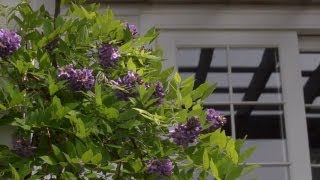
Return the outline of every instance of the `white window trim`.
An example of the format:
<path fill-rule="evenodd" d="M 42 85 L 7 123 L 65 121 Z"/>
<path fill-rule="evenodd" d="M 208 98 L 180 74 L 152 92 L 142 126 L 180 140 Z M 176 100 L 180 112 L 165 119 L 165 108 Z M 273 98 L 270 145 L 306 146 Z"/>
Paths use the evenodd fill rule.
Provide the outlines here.
<path fill-rule="evenodd" d="M 248 31 L 216 31 L 200 30 L 196 31 L 192 30 L 186 31 L 176 31 L 164 30 L 161 34 L 158 40 L 159 43 L 164 50 L 165 66 L 176 66 L 176 60 L 177 48 L 184 47 L 218 47 L 231 45 L 233 47 L 279 47 L 280 69 L 282 83 L 286 132 L 287 152 L 290 168 L 289 172 L 290 180 L 312 179 L 311 174 L 308 139 L 306 121 L 300 121 L 306 118 L 305 117 L 302 83 L 298 61 L 299 55 L 297 33 L 293 31 L 278 32 Z"/>

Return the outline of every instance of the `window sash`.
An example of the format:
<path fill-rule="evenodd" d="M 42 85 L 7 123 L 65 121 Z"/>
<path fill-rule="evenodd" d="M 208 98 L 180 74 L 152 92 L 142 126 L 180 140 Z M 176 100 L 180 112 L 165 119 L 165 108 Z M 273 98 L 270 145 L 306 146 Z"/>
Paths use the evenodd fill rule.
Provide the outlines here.
<path fill-rule="evenodd" d="M 298 61 L 299 53 L 297 33 L 293 31 L 280 32 L 254 31 L 231 31 L 187 30 L 175 30 L 177 31 L 164 30 L 159 37 L 158 42 L 164 50 L 164 58 L 168 60 L 164 64 L 165 67 L 169 67 L 173 66 L 177 69 L 176 55 L 178 48 L 189 47 L 196 47 L 200 48 L 209 47 L 272 47 L 278 48 L 279 52 L 281 81 L 283 97 L 283 102 L 279 103 L 284 105 L 284 112 L 286 128 L 286 133 L 287 153 L 290 166 L 289 175 L 290 179 L 311 179 L 311 171 L 308 146 L 306 121 L 301 121 L 301 119 L 305 119 L 302 82 Z M 258 102 L 240 102 L 243 103 L 261 104 Z M 236 102 L 231 102 L 232 104 Z"/>

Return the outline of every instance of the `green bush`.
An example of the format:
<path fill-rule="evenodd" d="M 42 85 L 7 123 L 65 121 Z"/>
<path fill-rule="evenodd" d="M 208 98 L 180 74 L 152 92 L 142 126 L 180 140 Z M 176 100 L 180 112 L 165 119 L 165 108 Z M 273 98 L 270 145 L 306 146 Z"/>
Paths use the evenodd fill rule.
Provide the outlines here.
<path fill-rule="evenodd" d="M 158 33 L 153 27 L 144 36 L 140 35 L 135 26 L 115 19 L 110 9 L 98 14 L 99 5 L 95 4 L 83 4 L 79 2 L 70 2 L 65 0 L 58 4 L 54 16 L 50 15 L 42 5 L 38 10 L 33 10 L 25 0 L 12 9 L 1 5 L 1 14 L 9 21 L 14 21 L 19 28 L 17 32 L 3 28 L 0 31 L 0 125 L 14 127 L 15 133 L 12 147 L 0 146 L 0 179 L 172 179 L 205 179 L 210 175 L 218 179 L 236 179 L 254 168 L 245 164 L 245 161 L 255 148 L 241 150 L 244 140 L 234 140 L 219 128 L 226 123 L 226 119 L 217 111 L 202 108 L 204 101 L 216 87 L 205 83 L 195 89 L 193 77 L 182 80 L 178 73 L 174 72 L 174 68 L 162 69 L 161 50 L 150 49 L 150 44 L 157 38 Z M 60 5 L 68 8 L 66 15 L 60 15 Z"/>

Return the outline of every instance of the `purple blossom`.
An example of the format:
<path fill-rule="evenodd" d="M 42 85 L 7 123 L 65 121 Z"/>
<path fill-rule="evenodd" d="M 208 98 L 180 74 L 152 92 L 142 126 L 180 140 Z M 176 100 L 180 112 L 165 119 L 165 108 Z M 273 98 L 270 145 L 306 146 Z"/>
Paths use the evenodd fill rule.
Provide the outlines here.
<path fill-rule="evenodd" d="M 128 27 L 131 33 L 133 38 L 137 38 L 138 36 L 138 31 L 136 25 L 132 24 L 130 24 L 127 22 L 122 23 L 124 24 L 124 26 Z"/>
<path fill-rule="evenodd" d="M 20 36 L 15 32 L 11 30 L 4 29 L 0 29 L 0 56 L 1 58 L 5 58 L 7 57 L 17 50 L 21 47 L 21 36 Z"/>
<path fill-rule="evenodd" d="M 199 120 L 199 117 L 195 116 L 192 117 L 188 119 L 186 124 L 179 123 L 177 127 L 169 134 L 169 137 L 173 139 L 174 142 L 178 145 L 180 145 L 186 147 L 190 144 L 188 143 L 194 143 L 197 137 L 200 135 L 202 128 L 201 124 Z"/>
<path fill-rule="evenodd" d="M 103 44 L 98 50 L 99 60 L 100 58 L 100 63 L 105 67 L 110 67 L 115 65 L 115 64 L 119 59 L 120 55 L 118 51 L 118 48 L 111 46 L 113 45 L 107 44 Z"/>
<path fill-rule="evenodd" d="M 123 88 L 125 91 L 117 89 L 115 92 L 116 96 L 120 99 L 127 100 L 129 96 L 130 97 L 133 97 L 137 95 L 136 86 L 137 84 L 141 85 L 143 82 L 141 78 L 138 74 L 133 72 L 134 71 L 129 70 L 126 75 L 121 78 L 115 81 L 113 79 L 110 84 Z"/>
<path fill-rule="evenodd" d="M 172 160 L 166 159 L 162 160 L 156 159 L 155 160 L 151 160 L 146 164 L 148 169 L 147 172 L 149 174 L 155 174 L 163 177 L 164 176 L 171 176 L 172 172 L 173 172 L 174 166 L 171 161 Z"/>
<path fill-rule="evenodd" d="M 71 88 L 72 89 L 77 91 L 78 90 L 90 90 L 94 87 L 95 79 L 92 73 L 92 70 L 85 68 L 81 70 L 82 69 L 74 69 L 72 65 L 68 65 L 58 70 L 58 78 L 62 79 L 63 80 L 68 80 L 68 82 Z"/>
<path fill-rule="evenodd" d="M 155 85 L 155 89 L 153 95 L 152 93 L 152 98 L 153 98 L 158 100 L 154 103 L 157 105 L 161 105 L 163 102 L 163 100 L 165 96 L 163 85 L 161 82 L 156 82 Z M 152 84 L 148 83 L 145 83 L 146 89 L 149 89 L 150 88 Z"/>
<path fill-rule="evenodd" d="M 18 155 L 22 157 L 31 157 L 35 154 L 35 150 L 38 148 L 32 145 L 30 140 L 28 139 L 19 137 L 19 138 L 16 139 L 13 144 L 13 151 Z"/>
<path fill-rule="evenodd" d="M 220 114 L 221 113 L 212 108 L 208 109 L 207 110 L 206 115 L 207 113 L 206 119 L 208 123 L 212 124 L 212 125 L 209 129 L 210 132 L 212 132 L 220 128 L 225 125 L 226 121 L 227 121 L 225 117 L 224 116 Z"/>

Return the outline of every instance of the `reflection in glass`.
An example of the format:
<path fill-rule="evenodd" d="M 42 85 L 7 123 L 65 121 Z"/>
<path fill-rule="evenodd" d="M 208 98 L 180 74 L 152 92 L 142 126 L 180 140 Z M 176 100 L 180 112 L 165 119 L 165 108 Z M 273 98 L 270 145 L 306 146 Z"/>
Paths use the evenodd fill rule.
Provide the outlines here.
<path fill-rule="evenodd" d="M 212 84 L 216 83 L 218 88 L 215 91 L 207 100 L 206 103 L 223 102 L 229 102 L 229 94 L 228 75 L 228 71 L 226 57 L 227 57 L 226 48 L 179 48 L 177 54 L 177 64 L 179 72 L 183 78 L 189 75 L 194 75 L 196 81 L 194 86 L 196 87 L 205 82 Z"/>
<path fill-rule="evenodd" d="M 320 164 L 320 121 L 320 108 L 318 107 L 308 107 L 307 109 L 306 107 L 307 125 L 308 129 L 309 145 L 310 149 L 311 163 L 316 164 Z"/>
<path fill-rule="evenodd" d="M 320 77 L 320 53 L 304 53 L 300 54 L 300 62 L 302 71 L 301 73 L 303 78 L 304 88 L 304 99 L 306 104 L 320 105 Z"/>
<path fill-rule="evenodd" d="M 303 81 L 304 99 L 306 106 L 306 116 L 308 132 L 309 143 L 310 155 L 310 160 L 312 164 L 320 165 L 320 105 L 320 63 L 320 53 L 300 53 L 300 66 L 302 71 L 301 73 Z M 320 171 L 319 167 L 312 167 L 312 175 L 314 180 L 320 179 Z"/>
<path fill-rule="evenodd" d="M 288 174 L 288 167 L 260 167 L 251 173 L 239 179 L 244 180 L 251 180 L 255 179 L 264 180 L 287 180 L 289 179 Z"/>
<path fill-rule="evenodd" d="M 278 48 L 231 48 L 229 51 L 229 56 L 231 67 L 232 74 L 231 75 L 231 83 L 233 90 L 233 101 L 236 102 L 247 101 L 270 102 L 282 102 L 281 90 L 280 73 L 278 58 Z"/>
<path fill-rule="evenodd" d="M 247 137 L 247 139 L 285 139 L 284 124 L 284 118 L 283 109 L 282 105 L 235 105 L 235 115 L 234 113 L 236 128 L 236 137 L 239 138 Z"/>
<path fill-rule="evenodd" d="M 313 167 L 312 170 L 312 179 L 315 180 L 319 180 L 320 178 L 320 167 L 315 167 L 317 168 Z"/>

